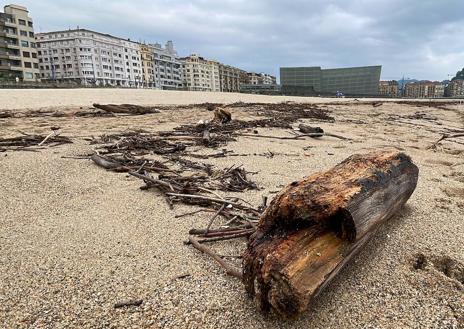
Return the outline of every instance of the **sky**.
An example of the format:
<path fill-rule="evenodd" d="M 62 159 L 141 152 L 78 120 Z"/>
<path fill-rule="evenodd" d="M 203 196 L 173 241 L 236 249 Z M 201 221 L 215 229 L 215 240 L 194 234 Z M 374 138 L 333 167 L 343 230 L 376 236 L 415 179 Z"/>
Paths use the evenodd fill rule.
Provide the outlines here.
<path fill-rule="evenodd" d="M 27 6 L 34 21 L 36 33 L 80 27 L 139 41 L 164 43 L 171 39 L 179 54 L 185 56 L 193 53 L 250 71 L 269 73 L 278 76 L 280 66 L 319 66 L 326 68 L 372 65 L 382 65 L 382 80 L 409 78 L 435 80 L 449 79 L 464 67 L 464 0 L 293 0 L 198 0 L 192 1 L 170 0 L 76 0 L 16 0 L 15 4 Z"/>

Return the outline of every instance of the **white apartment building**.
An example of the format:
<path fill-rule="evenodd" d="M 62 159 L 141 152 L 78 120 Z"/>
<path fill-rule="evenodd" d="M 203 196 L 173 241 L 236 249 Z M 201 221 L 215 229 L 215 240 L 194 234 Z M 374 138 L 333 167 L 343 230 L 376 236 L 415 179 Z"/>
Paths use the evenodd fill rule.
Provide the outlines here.
<path fill-rule="evenodd" d="M 183 88 L 182 71 L 182 64 L 177 57 L 177 53 L 174 49 L 172 41 L 168 41 L 163 49 L 160 43 L 152 44 L 140 44 L 141 49 L 143 80 L 143 87 L 162 89 L 166 90 L 173 89 L 179 89 Z"/>
<path fill-rule="evenodd" d="M 205 59 L 195 54 L 182 58 L 181 59 L 184 84 L 184 88 L 191 91 L 207 91 L 220 92 L 220 88 L 219 63 L 215 61 Z"/>
<path fill-rule="evenodd" d="M 153 58 L 154 62 L 153 65 L 154 69 L 155 87 L 161 89 L 179 89 L 183 88 L 183 79 L 182 64 L 178 57 L 173 45 L 173 41 L 168 41 L 164 48 L 158 43 L 153 45 Z"/>
<path fill-rule="evenodd" d="M 36 33 L 40 71 L 42 79 L 56 81 L 73 82 L 85 85 L 93 85 L 135 87 L 142 86 L 142 67 L 140 43 L 85 29 L 70 30 L 42 33 Z"/>

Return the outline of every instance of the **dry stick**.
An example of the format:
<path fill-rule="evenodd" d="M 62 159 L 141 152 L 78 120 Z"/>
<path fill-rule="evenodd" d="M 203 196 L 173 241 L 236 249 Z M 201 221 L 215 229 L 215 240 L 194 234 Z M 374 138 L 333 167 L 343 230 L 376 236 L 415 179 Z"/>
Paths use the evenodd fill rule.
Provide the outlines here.
<path fill-rule="evenodd" d="M 184 194 L 176 193 L 166 193 L 166 195 L 171 196 L 187 198 L 197 199 L 209 201 L 224 204 L 229 204 L 239 209 L 248 210 L 252 211 L 258 214 L 260 214 L 261 213 L 257 210 L 253 208 L 242 205 L 237 203 L 215 198 L 208 197 L 201 195 Z M 140 175 L 141 176 L 145 177 L 146 176 Z"/>
<path fill-rule="evenodd" d="M 210 238 L 206 238 L 198 240 L 196 240 L 200 243 L 212 242 L 228 240 L 244 237 L 246 237 L 254 233 L 255 231 L 255 229 L 250 229 L 246 231 L 240 233 L 222 236 Z"/>
<path fill-rule="evenodd" d="M 235 134 L 239 136 L 253 137 L 268 138 L 272 139 L 291 140 L 296 140 L 302 137 L 315 137 L 328 136 L 337 138 L 345 140 L 349 140 L 351 139 L 345 137 L 333 134 L 327 133 L 322 134 L 318 133 L 306 134 L 302 134 L 294 136 L 272 136 L 268 135 L 252 134 L 240 133 L 242 134 Z"/>
<path fill-rule="evenodd" d="M 208 233 L 210 228 L 214 221 L 217 217 L 224 209 L 226 206 L 226 204 L 224 203 L 211 219 L 208 224 L 207 228 L 206 229 L 206 233 L 204 234 L 207 234 Z"/>
<path fill-rule="evenodd" d="M 255 229 L 253 228 L 251 229 L 239 229 L 231 231 L 217 232 L 209 232 L 205 234 L 202 234 L 201 237 L 204 238 L 222 237 L 235 235 L 243 233 L 247 233 L 251 232 L 253 233 Z"/>
<path fill-rule="evenodd" d="M 114 304 L 114 308 L 119 308 L 127 306 L 139 306 L 142 304 L 143 300 L 141 299 L 137 299 L 133 300 L 130 300 L 118 302 L 119 303 Z"/>
<path fill-rule="evenodd" d="M 448 134 L 442 135 L 442 137 L 441 138 L 429 147 L 427 148 L 429 149 L 434 147 L 443 140 L 450 138 L 463 137 L 464 137 L 464 133 L 457 133 L 459 134 L 447 135 Z"/>
<path fill-rule="evenodd" d="M 212 212 L 215 210 L 207 209 L 200 209 L 195 211 L 184 213 L 185 214 L 175 215 L 174 218 L 179 218 L 195 214 L 201 212 Z"/>
<path fill-rule="evenodd" d="M 213 229 L 209 230 L 209 233 L 224 232 L 228 232 L 233 231 L 250 228 L 251 226 L 248 224 L 243 224 L 245 225 L 240 225 L 232 227 L 226 227 L 215 229 Z M 189 230 L 189 232 L 190 235 L 198 235 L 205 234 L 206 230 L 204 229 L 193 229 Z"/>
<path fill-rule="evenodd" d="M 189 242 L 197 249 L 202 252 L 207 254 L 213 258 L 216 262 L 218 262 L 221 267 L 225 270 L 226 274 L 233 276 L 237 278 L 242 279 L 242 274 L 240 271 L 224 261 L 224 260 L 212 251 L 212 250 L 205 246 L 200 244 L 195 238 L 191 237 L 189 237 Z"/>
<path fill-rule="evenodd" d="M 38 145 L 38 146 L 42 146 L 49 138 L 55 135 L 55 131 L 53 131 L 43 139 Z"/>
<path fill-rule="evenodd" d="M 223 199 L 225 201 L 219 194 L 209 189 L 201 187 L 198 187 L 198 189 L 203 191 L 206 192 L 207 192 L 214 195 L 220 199 Z"/>
<path fill-rule="evenodd" d="M 168 188 L 173 191 L 174 191 L 173 186 L 170 184 L 161 180 L 157 179 L 144 175 L 141 174 L 137 172 L 129 172 L 130 175 L 134 176 L 143 180 L 148 181 L 152 183 L 161 185 Z"/>
<path fill-rule="evenodd" d="M 233 219 L 231 219 L 225 224 L 222 226 L 227 226 L 234 222 L 238 217 L 237 215 L 236 215 L 231 218 Z"/>

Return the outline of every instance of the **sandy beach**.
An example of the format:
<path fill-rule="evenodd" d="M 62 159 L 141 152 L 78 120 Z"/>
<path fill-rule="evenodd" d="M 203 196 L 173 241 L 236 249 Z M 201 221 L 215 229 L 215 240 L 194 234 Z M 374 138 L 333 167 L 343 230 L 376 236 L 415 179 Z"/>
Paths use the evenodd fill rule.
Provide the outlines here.
<path fill-rule="evenodd" d="M 47 116 L 0 118 L 0 138 L 18 136 L 21 132 L 47 135 L 52 127 L 61 127 L 61 135 L 71 137 L 72 144 L 41 148 L 37 151 L 0 151 L 0 327 L 5 328 L 464 328 L 464 137 L 441 141 L 435 148 L 430 148 L 444 133 L 464 131 L 464 104 L 416 106 L 383 100 L 380 106 L 372 106 L 373 100 L 307 98 L 216 93 L 115 89 L 77 89 L 72 90 L 0 90 L 0 111 L 57 110 L 69 112 L 67 117 Z M 405 208 L 382 227 L 367 245 L 301 316 L 293 320 L 283 320 L 273 314 L 261 314 L 246 294 L 242 282 L 228 276 L 209 257 L 184 244 L 190 228 L 205 228 L 211 216 L 205 213 L 179 218 L 174 216 L 197 209 L 192 206 L 176 205 L 172 211 L 161 196 L 153 191 L 141 191 L 141 181 L 124 173 L 107 172 L 87 159 L 72 158 L 91 153 L 96 148 L 87 140 L 93 136 L 139 129 L 149 132 L 169 130 L 180 125 L 210 119 L 212 114 L 203 108 L 167 109 L 148 115 L 87 118 L 71 115 L 75 110 L 88 108 L 94 103 L 126 103 L 152 106 L 205 103 L 239 103 L 309 102 L 329 111 L 336 121 L 313 123 L 328 132 L 350 138 L 345 140 L 325 136 L 318 139 L 280 140 L 242 136 L 224 148 L 247 156 L 204 159 L 221 169 L 238 163 L 256 174 L 251 177 L 262 190 L 244 192 L 239 195 L 256 206 L 265 194 L 271 197 L 285 185 L 317 171 L 328 169 L 353 154 L 388 148 L 396 149 L 409 154 L 420 170 L 418 186 Z M 238 255 L 245 249 L 246 239 L 231 243 L 221 242 L 212 247 L 221 254 Z M 115 309 L 113 304 L 126 299 L 143 299 L 141 306 Z M 232 112 L 233 118 L 246 119 L 254 117 L 245 104 Z M 259 128 L 261 134 L 288 137 L 289 129 Z M 417 269 L 413 267 L 420 253 L 427 259 L 427 266 Z M 255 155 L 266 151 L 276 154 L 272 157 Z"/>

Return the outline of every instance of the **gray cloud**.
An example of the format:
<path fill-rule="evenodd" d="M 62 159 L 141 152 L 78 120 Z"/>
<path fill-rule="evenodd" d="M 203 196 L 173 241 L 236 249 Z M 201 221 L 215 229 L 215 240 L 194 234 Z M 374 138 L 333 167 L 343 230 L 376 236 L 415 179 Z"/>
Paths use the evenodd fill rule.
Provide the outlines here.
<path fill-rule="evenodd" d="M 27 6 L 36 23 L 36 29 L 41 31 L 60 30 L 78 26 L 133 39 L 138 41 L 161 42 L 172 39 L 181 56 L 195 53 L 252 71 L 262 71 L 278 75 L 279 66 L 292 66 L 315 65 L 327 68 L 350 66 L 383 64 L 382 79 L 398 79 L 403 76 L 421 79 L 443 80 L 464 66 L 464 2 L 460 0 L 437 1 L 433 0 L 369 0 L 335 1 L 315 0 L 309 1 L 297 0 L 286 3 L 280 0 L 198 0 L 194 1 L 170 0 L 117 0 L 111 1 L 93 0 L 66 1 L 62 0 L 21 0 L 20 4 Z"/>

